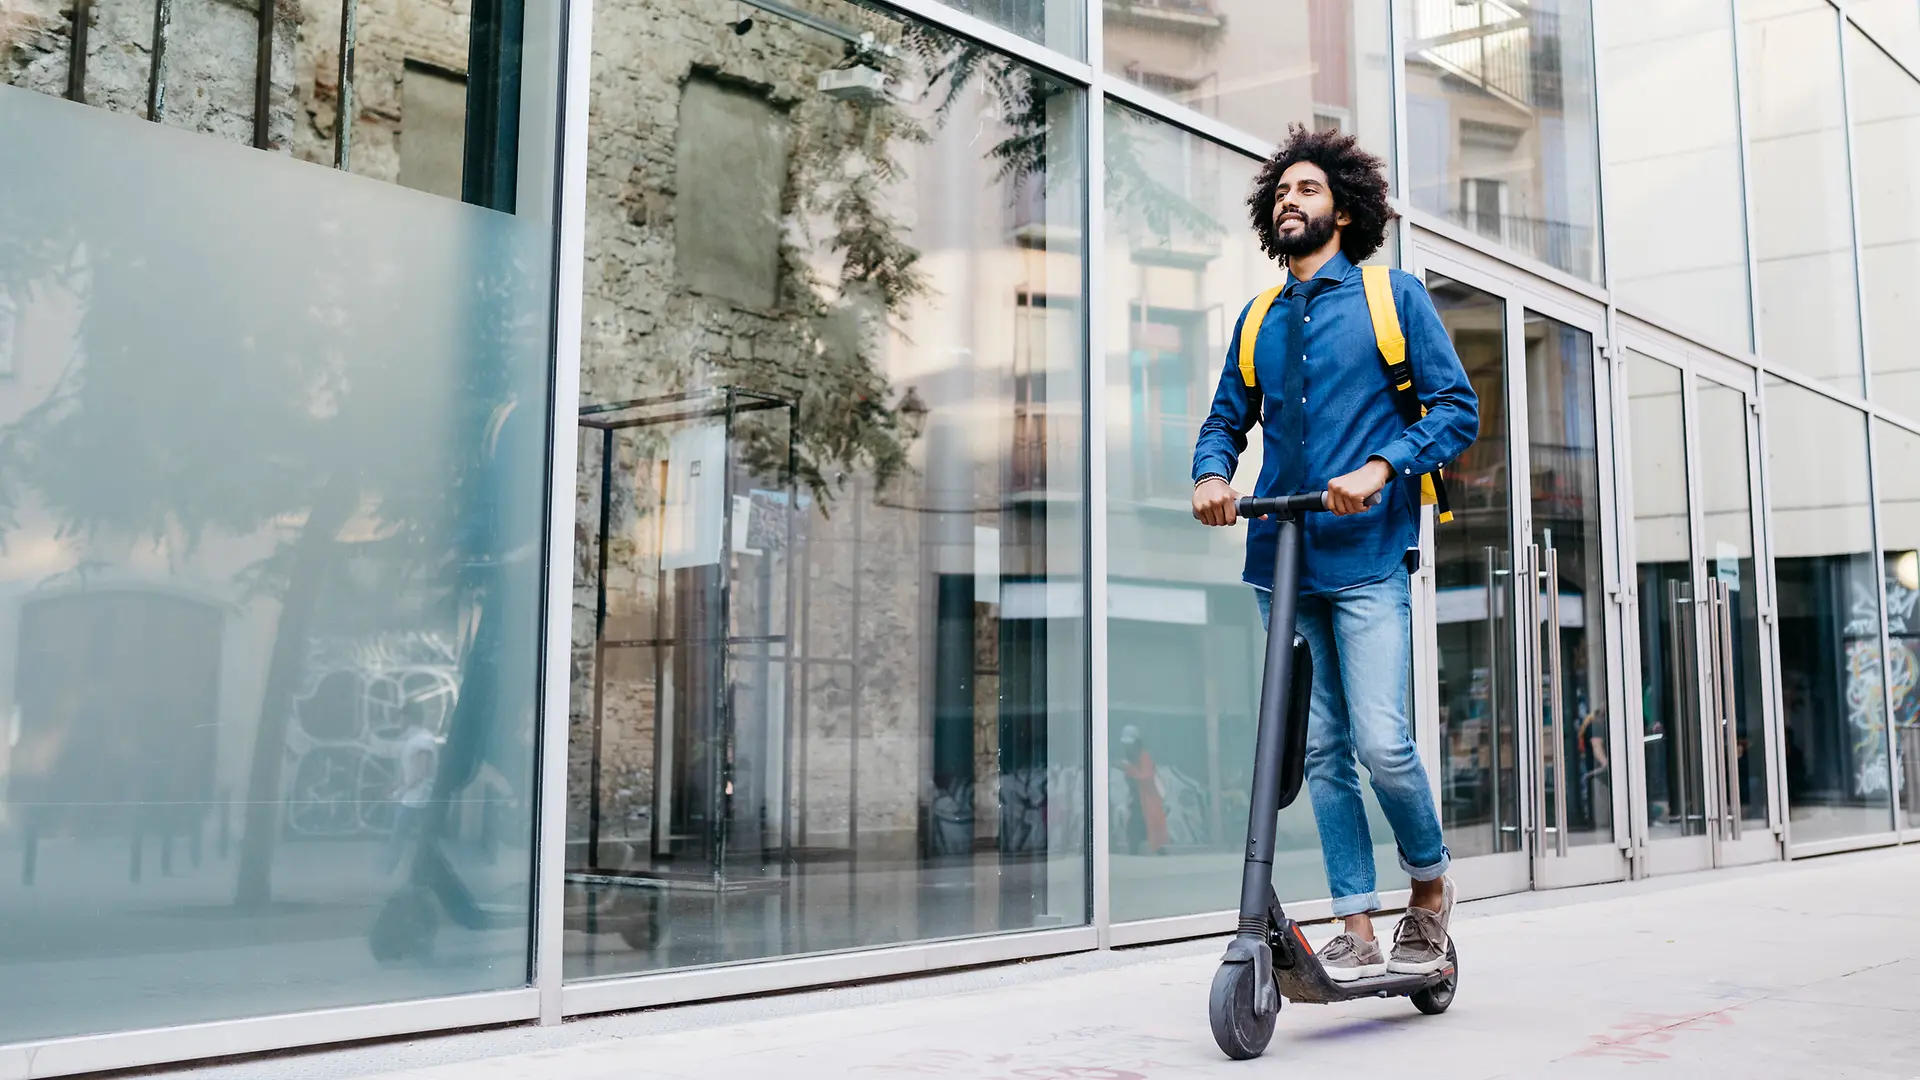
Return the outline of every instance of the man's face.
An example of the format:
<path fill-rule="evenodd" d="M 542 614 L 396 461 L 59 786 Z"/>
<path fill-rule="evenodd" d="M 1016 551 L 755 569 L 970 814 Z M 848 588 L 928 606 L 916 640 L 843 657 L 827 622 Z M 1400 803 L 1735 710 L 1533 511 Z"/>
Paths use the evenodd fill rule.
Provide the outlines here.
<path fill-rule="evenodd" d="M 1323 247 L 1352 219 L 1343 211 L 1337 210 L 1324 169 L 1310 162 L 1298 162 L 1289 167 L 1282 175 L 1276 187 L 1273 220 L 1277 247 L 1283 256 L 1309 255 Z"/>

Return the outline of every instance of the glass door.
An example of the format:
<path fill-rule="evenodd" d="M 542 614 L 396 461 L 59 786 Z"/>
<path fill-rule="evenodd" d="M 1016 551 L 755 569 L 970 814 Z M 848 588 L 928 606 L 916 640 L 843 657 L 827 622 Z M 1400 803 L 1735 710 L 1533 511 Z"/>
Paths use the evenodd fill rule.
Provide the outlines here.
<path fill-rule="evenodd" d="M 1523 655 L 1532 654 L 1527 685 L 1535 690 L 1532 718 L 1536 752 L 1534 882 L 1539 887 L 1557 887 L 1625 877 L 1626 866 L 1616 840 L 1616 813 L 1609 621 L 1612 602 L 1604 539 L 1608 522 L 1601 439 L 1607 420 L 1600 403 L 1610 400 L 1592 332 L 1530 309 L 1524 311 L 1528 501 L 1527 545 L 1521 563 L 1533 586 L 1521 589 L 1526 611 Z"/>
<path fill-rule="evenodd" d="M 1480 399 L 1480 438 L 1447 472 L 1455 517 L 1431 532 L 1431 652 L 1437 692 L 1421 722 L 1438 733 L 1422 743 L 1439 747 L 1435 775 L 1443 825 L 1464 893 L 1472 895 L 1624 878 L 1613 764 L 1618 725 L 1612 701 L 1611 593 L 1605 538 L 1609 476 L 1602 468 L 1606 393 L 1591 327 L 1531 310 L 1532 301 L 1507 282 L 1426 252 L 1428 289 Z"/>
<path fill-rule="evenodd" d="M 1519 634 L 1515 620 L 1515 513 L 1510 485 L 1515 454 L 1508 423 L 1508 303 L 1503 296 L 1433 272 L 1426 277 L 1430 294 L 1480 401 L 1480 436 L 1446 474 L 1455 519 L 1432 532 L 1433 647 L 1438 695 L 1438 768 L 1434 770 L 1444 835 L 1455 860 L 1454 876 L 1466 895 L 1488 895 L 1528 888 L 1526 790 L 1533 772 L 1517 717 Z"/>
<path fill-rule="evenodd" d="M 1756 528 L 1758 440 L 1749 393 L 1631 348 L 1625 354 L 1631 523 L 1627 531 L 1634 563 L 1631 607 L 1637 647 L 1638 714 L 1628 750 L 1633 759 L 1633 814 L 1640 874 L 1672 873 L 1778 857 L 1764 671 L 1763 601 Z"/>
<path fill-rule="evenodd" d="M 1706 689 L 1706 738 L 1713 745 L 1703 757 L 1718 764 L 1712 786 L 1718 823 L 1713 833 L 1717 866 L 1771 860 L 1780 856 L 1771 752 L 1777 741 L 1769 737 L 1765 634 L 1762 617 L 1765 583 L 1759 573 L 1759 439 L 1757 411 L 1749 391 L 1696 375 L 1694 400 L 1699 444 L 1700 567 L 1704 578 L 1701 593 L 1706 602 L 1697 614 L 1703 623 L 1700 677 Z"/>

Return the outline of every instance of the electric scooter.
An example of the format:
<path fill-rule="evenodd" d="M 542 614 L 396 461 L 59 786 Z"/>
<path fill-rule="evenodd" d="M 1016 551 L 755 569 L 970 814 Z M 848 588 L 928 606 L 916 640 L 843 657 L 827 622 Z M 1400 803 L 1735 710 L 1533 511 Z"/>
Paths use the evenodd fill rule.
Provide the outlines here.
<path fill-rule="evenodd" d="M 1296 799 L 1303 783 L 1313 665 L 1306 641 L 1295 633 L 1302 550 L 1300 515 L 1327 510 L 1325 492 L 1270 498 L 1241 498 L 1236 505 L 1240 518 L 1271 516 L 1279 520 L 1272 602 L 1261 694 L 1247 846 L 1239 906 L 1238 929 L 1213 980 L 1209 1006 L 1211 1028 L 1217 1044 L 1232 1060 L 1258 1058 L 1272 1038 L 1283 997 L 1297 1003 L 1334 1003 L 1362 998 L 1407 996 L 1423 1014 L 1440 1014 L 1451 1005 L 1457 983 L 1457 960 L 1450 940 L 1445 965 L 1430 974 L 1392 974 L 1340 983 L 1328 976 L 1298 924 L 1286 916 L 1271 885 L 1278 812 Z"/>

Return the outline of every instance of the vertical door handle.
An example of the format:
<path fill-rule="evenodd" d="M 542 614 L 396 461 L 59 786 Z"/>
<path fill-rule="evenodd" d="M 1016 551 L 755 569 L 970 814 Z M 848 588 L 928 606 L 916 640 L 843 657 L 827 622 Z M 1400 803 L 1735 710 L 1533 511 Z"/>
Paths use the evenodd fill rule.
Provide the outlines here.
<path fill-rule="evenodd" d="M 1545 549 L 1545 586 L 1547 591 L 1546 666 L 1550 676 L 1551 696 L 1547 699 L 1554 741 L 1556 832 L 1556 845 L 1558 856 L 1565 857 L 1568 852 L 1567 788 L 1569 780 L 1565 731 L 1565 702 L 1563 665 L 1560 637 L 1561 630 L 1557 550 L 1550 546 Z"/>
<path fill-rule="evenodd" d="M 1672 639 L 1668 652 L 1672 707 L 1666 721 L 1664 734 L 1669 758 L 1677 768 L 1669 767 L 1669 777 L 1678 775 L 1680 783 L 1669 793 L 1684 832 L 1691 808 L 1688 804 L 1688 785 L 1686 781 L 1691 765 L 1689 749 L 1693 741 L 1686 737 L 1687 726 L 1685 718 L 1690 709 L 1690 696 L 1698 693 L 1697 675 L 1689 677 L 1690 666 L 1698 662 L 1690 648 L 1687 617 L 1690 600 L 1685 582 L 1670 579 L 1667 583 L 1667 607 Z"/>
<path fill-rule="evenodd" d="M 1521 636 L 1527 670 L 1526 686 L 1518 703 L 1534 744 L 1536 764 L 1533 787 L 1535 855 L 1546 855 L 1547 817 L 1546 781 L 1547 771 L 1546 740 L 1541 730 L 1541 706 L 1544 696 L 1539 585 L 1541 577 L 1539 545 L 1529 544 L 1526 548 L 1525 573 L 1516 572 L 1516 607 L 1522 609 L 1525 631 Z"/>
<path fill-rule="evenodd" d="M 1723 728 L 1722 755 L 1722 773 L 1725 785 L 1728 834 L 1735 842 L 1741 838 L 1742 811 L 1739 777 L 1736 680 L 1734 671 L 1732 599 L 1730 582 L 1717 581 L 1715 586 L 1718 640 L 1717 658 L 1718 676 L 1715 695 L 1720 703 L 1720 722 Z"/>
<path fill-rule="evenodd" d="M 1491 800 L 1494 851 L 1502 851 L 1499 730 L 1500 724 L 1500 667 L 1498 659 L 1502 652 L 1500 625 L 1505 621 L 1500 614 L 1506 609 L 1499 580 L 1504 572 L 1499 569 L 1499 550 L 1492 545 L 1484 548 L 1487 574 L 1488 701 L 1489 759 L 1489 784 Z"/>

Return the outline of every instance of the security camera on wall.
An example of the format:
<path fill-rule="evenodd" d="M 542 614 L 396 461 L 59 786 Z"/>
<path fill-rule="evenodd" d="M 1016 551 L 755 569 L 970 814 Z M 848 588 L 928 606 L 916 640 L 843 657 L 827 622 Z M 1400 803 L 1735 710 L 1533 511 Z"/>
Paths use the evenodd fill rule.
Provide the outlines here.
<path fill-rule="evenodd" d="M 837 99 L 874 103 L 886 101 L 888 77 L 883 70 L 863 64 L 858 64 L 850 67 L 831 69 L 820 74 L 816 85 L 821 92 Z"/>

